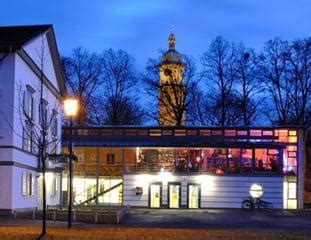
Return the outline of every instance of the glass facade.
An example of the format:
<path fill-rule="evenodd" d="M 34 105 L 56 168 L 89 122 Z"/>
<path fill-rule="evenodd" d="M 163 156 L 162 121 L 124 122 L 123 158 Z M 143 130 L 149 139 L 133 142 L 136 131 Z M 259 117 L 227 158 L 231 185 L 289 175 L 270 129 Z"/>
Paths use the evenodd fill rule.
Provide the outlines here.
<path fill-rule="evenodd" d="M 73 134 L 80 138 L 92 136 L 103 137 L 103 141 L 107 141 L 111 144 L 109 137 L 113 136 L 113 140 L 117 142 L 119 147 L 93 147 L 77 147 L 73 150 L 78 159 L 74 166 L 75 179 L 74 188 L 76 203 L 82 203 L 89 199 L 91 204 L 96 204 L 96 194 L 98 203 L 122 203 L 122 185 L 117 188 L 109 189 L 116 184 L 113 179 L 118 179 L 122 182 L 122 175 L 130 173 L 156 173 L 167 172 L 179 174 L 190 173 L 205 173 L 213 175 L 248 176 L 260 175 L 269 176 L 273 174 L 283 176 L 284 181 L 283 186 L 284 208 L 297 208 L 297 179 L 298 129 L 277 129 L 267 128 L 245 129 L 241 128 L 233 129 L 213 129 L 191 128 L 187 129 L 161 128 L 139 128 L 127 129 L 123 128 L 109 129 L 95 129 L 76 129 Z M 173 208 L 179 207 L 180 185 L 170 185 L 167 194 L 167 204 Z M 188 186 L 188 208 L 195 208 L 199 207 L 199 186 Z M 154 185 L 150 190 L 150 207 L 159 207 L 161 194 L 160 186 Z M 101 196 L 97 194 L 106 190 L 110 190 Z M 110 187 L 104 182 L 110 178 Z M 122 144 L 133 147 L 120 147 Z M 99 186 L 95 188 L 98 181 Z"/>
<path fill-rule="evenodd" d="M 204 172 L 216 174 L 245 174 L 268 173 L 281 173 L 282 167 L 282 149 L 277 149 L 255 148 L 254 149 L 246 148 L 202 148 L 198 149 L 176 148 L 139 148 L 136 165 L 136 171 L 140 171 L 159 172 L 163 171 L 172 172 Z"/>

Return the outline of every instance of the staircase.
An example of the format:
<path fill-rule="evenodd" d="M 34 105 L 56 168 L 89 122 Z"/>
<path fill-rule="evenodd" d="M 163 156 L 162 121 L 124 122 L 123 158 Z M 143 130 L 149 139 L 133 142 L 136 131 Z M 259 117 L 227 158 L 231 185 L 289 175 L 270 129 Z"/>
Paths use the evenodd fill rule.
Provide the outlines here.
<path fill-rule="evenodd" d="M 76 205 L 77 206 L 82 206 L 87 204 L 95 200 L 96 200 L 96 198 L 105 194 L 109 192 L 122 185 L 122 182 L 119 183 L 111 187 L 110 188 L 98 193 L 99 194 L 96 194 L 90 198 L 89 198 L 86 200 Z"/>

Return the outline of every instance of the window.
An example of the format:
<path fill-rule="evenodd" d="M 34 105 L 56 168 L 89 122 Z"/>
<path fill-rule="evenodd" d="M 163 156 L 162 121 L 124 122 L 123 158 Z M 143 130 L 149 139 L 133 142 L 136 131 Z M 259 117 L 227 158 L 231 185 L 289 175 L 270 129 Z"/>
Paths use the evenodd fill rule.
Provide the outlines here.
<path fill-rule="evenodd" d="M 255 171 L 258 172 L 274 172 L 274 173 L 278 172 L 282 169 L 282 165 L 280 162 L 279 150 L 275 149 L 255 149 Z"/>
<path fill-rule="evenodd" d="M 242 149 L 242 153 L 241 156 L 242 154 L 241 163 L 241 172 L 247 173 L 251 173 L 252 171 L 252 165 L 253 153 L 252 149 Z"/>
<path fill-rule="evenodd" d="M 29 85 L 27 85 L 23 95 L 23 107 L 24 113 L 29 120 L 34 120 L 34 97 L 33 97 L 35 90 Z"/>
<path fill-rule="evenodd" d="M 225 136 L 236 136 L 236 130 L 225 130 Z"/>
<path fill-rule="evenodd" d="M 107 155 L 107 164 L 114 164 L 115 160 L 115 156 L 114 153 L 110 153 L 108 154 Z"/>
<path fill-rule="evenodd" d="M 227 158 L 228 156 L 228 173 L 238 173 L 240 172 L 241 164 L 241 149 L 237 148 L 230 148 L 229 150 L 228 148 L 228 153 Z"/>
<path fill-rule="evenodd" d="M 262 136 L 262 131 L 260 130 L 250 130 L 250 136 L 256 136 L 257 137 Z"/>
<path fill-rule="evenodd" d="M 42 99 L 42 101 L 39 105 L 39 122 L 42 127 L 44 123 L 45 126 L 47 126 L 48 122 L 48 102 L 46 100 Z"/>
<path fill-rule="evenodd" d="M 57 138 L 53 138 L 53 139 L 49 145 L 50 149 L 49 150 L 50 154 L 57 154 L 57 149 L 58 143 L 57 145 L 58 141 Z"/>
<path fill-rule="evenodd" d="M 28 152 L 31 152 L 32 150 L 33 145 L 32 142 L 32 132 L 30 127 L 25 127 L 23 128 L 22 139 L 22 149 Z"/>
<path fill-rule="evenodd" d="M 33 180 L 32 173 L 30 172 L 23 172 L 22 175 L 22 195 L 25 196 L 32 196 L 33 194 Z"/>
<path fill-rule="evenodd" d="M 55 197 L 57 193 L 58 187 L 58 182 L 56 177 L 54 176 L 53 176 L 51 184 L 51 192 L 50 196 L 53 197 Z"/>
<path fill-rule="evenodd" d="M 226 170 L 226 149 L 224 148 L 207 148 L 203 150 L 203 157 L 204 155 L 203 163 L 203 170 L 208 172 L 212 172 L 218 174 L 224 174 Z"/>
<path fill-rule="evenodd" d="M 53 136 L 57 136 L 58 134 L 58 130 L 57 132 L 58 126 L 58 114 L 56 110 L 53 110 L 52 118 L 51 127 L 51 132 Z"/>

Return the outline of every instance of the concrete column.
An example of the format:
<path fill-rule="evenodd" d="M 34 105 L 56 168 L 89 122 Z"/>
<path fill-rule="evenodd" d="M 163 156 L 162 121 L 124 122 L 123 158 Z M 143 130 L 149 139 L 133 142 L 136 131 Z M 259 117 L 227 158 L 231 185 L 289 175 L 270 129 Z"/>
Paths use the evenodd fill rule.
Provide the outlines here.
<path fill-rule="evenodd" d="M 306 137 L 304 129 L 299 129 L 298 132 L 298 146 L 297 169 L 297 208 L 299 209 L 303 209 L 304 207 L 304 189 L 305 169 L 305 165 L 306 157 L 305 147 Z"/>
<path fill-rule="evenodd" d="M 96 201 L 95 199 L 96 203 L 96 207 L 98 207 L 98 202 L 99 186 L 99 147 L 96 147 Z"/>
<path fill-rule="evenodd" d="M 126 171 L 125 160 L 125 150 L 126 149 L 122 148 L 121 159 L 122 175 L 128 171 Z"/>

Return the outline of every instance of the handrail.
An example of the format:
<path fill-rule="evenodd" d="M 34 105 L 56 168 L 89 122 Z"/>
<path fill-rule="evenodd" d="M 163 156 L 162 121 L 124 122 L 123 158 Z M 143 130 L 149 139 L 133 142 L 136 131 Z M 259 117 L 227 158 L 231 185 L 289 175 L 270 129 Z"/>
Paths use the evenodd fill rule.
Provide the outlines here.
<path fill-rule="evenodd" d="M 82 202 L 75 206 L 80 206 L 85 204 L 96 199 L 99 196 L 103 195 L 108 192 L 111 191 L 116 188 L 122 185 L 124 183 L 122 182 L 119 183 L 113 186 L 108 189 L 103 191 L 88 199 Z"/>

